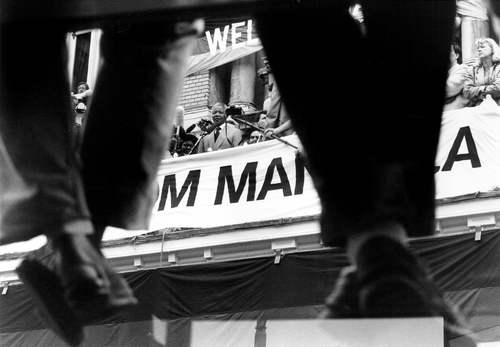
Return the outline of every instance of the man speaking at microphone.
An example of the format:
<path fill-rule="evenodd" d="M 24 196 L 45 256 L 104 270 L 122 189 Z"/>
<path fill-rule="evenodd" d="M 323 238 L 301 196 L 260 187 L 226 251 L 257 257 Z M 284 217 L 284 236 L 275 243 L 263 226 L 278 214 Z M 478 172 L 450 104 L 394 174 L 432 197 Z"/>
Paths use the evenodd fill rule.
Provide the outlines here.
<path fill-rule="evenodd" d="M 226 112 L 227 106 L 223 103 L 218 102 L 212 106 L 211 113 L 212 122 L 216 125 L 219 124 L 219 126 L 216 126 L 212 132 L 205 136 L 203 138 L 200 142 L 197 149 L 197 153 L 201 153 L 220 150 L 239 146 L 241 144 L 243 137 L 242 131 L 230 123 L 226 122 L 227 116 Z"/>

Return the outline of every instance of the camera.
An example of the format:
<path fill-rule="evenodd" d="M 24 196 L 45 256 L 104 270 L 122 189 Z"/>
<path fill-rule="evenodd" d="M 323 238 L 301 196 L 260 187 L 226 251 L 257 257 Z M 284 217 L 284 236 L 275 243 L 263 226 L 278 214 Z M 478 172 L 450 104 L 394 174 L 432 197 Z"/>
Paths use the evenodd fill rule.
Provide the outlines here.
<path fill-rule="evenodd" d="M 242 107 L 236 106 L 233 105 L 228 107 L 225 112 L 227 116 L 240 116 L 244 115 L 244 112 Z"/>

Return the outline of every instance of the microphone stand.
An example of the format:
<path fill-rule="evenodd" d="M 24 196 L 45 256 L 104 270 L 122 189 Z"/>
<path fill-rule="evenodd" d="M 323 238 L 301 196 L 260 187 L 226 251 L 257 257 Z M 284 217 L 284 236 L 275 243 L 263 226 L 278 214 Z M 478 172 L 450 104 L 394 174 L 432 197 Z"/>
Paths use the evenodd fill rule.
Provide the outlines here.
<path fill-rule="evenodd" d="M 204 137 L 210 134 L 211 133 L 218 127 L 227 122 L 226 121 L 225 119 L 224 121 L 216 123 L 214 123 L 208 127 L 207 131 L 206 131 L 201 135 L 193 146 L 188 154 L 188 155 L 192 154 Z"/>
<path fill-rule="evenodd" d="M 262 113 L 262 111 L 258 111 L 250 113 L 244 115 L 232 114 L 228 114 L 233 120 L 239 123 L 245 124 L 253 129 L 258 131 L 265 136 L 265 130 L 249 122 L 237 117 L 240 116 L 248 116 Z M 193 146 L 188 154 L 189 156 L 195 150 L 204 137 L 208 135 L 218 127 L 223 124 L 227 122 L 227 117 L 224 121 L 217 123 L 213 123 L 208 129 L 208 130 L 203 133 Z M 298 147 L 283 139 L 273 134 L 270 137 L 279 141 L 299 151 Z"/>
<path fill-rule="evenodd" d="M 232 119 L 238 122 L 246 125 L 250 127 L 255 130 L 256 130 L 265 135 L 265 129 L 263 129 L 245 120 L 232 116 Z M 279 141 L 297 150 L 299 150 L 300 149 L 296 146 L 285 140 L 284 140 L 277 136 L 273 134 L 270 137 Z"/>
<path fill-rule="evenodd" d="M 210 133 L 206 132 L 204 133 L 200 136 L 189 152 L 188 155 L 191 155 L 201 141 L 205 136 L 209 134 Z"/>

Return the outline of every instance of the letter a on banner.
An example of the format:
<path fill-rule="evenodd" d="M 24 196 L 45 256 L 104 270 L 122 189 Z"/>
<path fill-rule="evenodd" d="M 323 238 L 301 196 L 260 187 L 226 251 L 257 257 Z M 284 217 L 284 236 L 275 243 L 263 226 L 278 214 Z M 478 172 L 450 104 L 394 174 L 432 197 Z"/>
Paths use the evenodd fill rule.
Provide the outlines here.
<path fill-rule="evenodd" d="M 457 136 L 455 139 L 446 161 L 443 167 L 442 171 L 451 171 L 454 163 L 458 161 L 470 160 L 473 168 L 481 167 L 481 163 L 478 154 L 476 145 L 469 126 L 467 126 L 459 129 Z M 465 138 L 468 153 L 464 154 L 458 154 L 459 149 L 461 144 Z"/>
<path fill-rule="evenodd" d="M 283 163 L 281 158 L 274 158 L 270 164 L 267 170 L 262 188 L 256 200 L 263 200 L 266 196 L 269 191 L 274 190 L 283 190 L 284 197 L 292 195 L 291 188 L 288 177 L 284 168 Z M 280 179 L 280 183 L 272 183 L 273 175 L 276 168 Z"/>

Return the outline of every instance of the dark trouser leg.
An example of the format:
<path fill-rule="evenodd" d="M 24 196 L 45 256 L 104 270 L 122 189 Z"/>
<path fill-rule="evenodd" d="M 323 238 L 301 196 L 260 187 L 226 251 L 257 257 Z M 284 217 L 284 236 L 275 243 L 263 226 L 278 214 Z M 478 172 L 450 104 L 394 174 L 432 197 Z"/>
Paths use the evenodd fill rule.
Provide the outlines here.
<path fill-rule="evenodd" d="M 452 37 L 455 13 L 455 1 L 391 1 L 363 2 L 367 32 L 367 47 L 372 61 L 371 78 L 378 81 L 377 86 L 372 94 L 371 105 L 377 105 L 375 114 L 384 115 L 378 128 L 385 128 L 381 142 L 379 158 L 383 161 L 399 163 L 403 171 L 402 182 L 407 202 L 402 223 L 410 236 L 428 235 L 435 232 L 434 215 L 435 205 L 434 172 L 435 158 L 439 137 L 449 61 L 449 49 Z M 373 118 L 372 125 L 379 121 L 379 116 Z"/>
<path fill-rule="evenodd" d="M 259 33 L 288 111 L 307 154 L 313 179 L 322 203 L 322 228 L 324 241 L 330 242 L 333 236 L 344 239 L 348 232 L 370 222 L 375 216 L 380 217 L 380 213 L 374 211 L 378 204 L 382 176 L 376 173 L 381 170 L 374 157 L 376 143 L 371 143 L 372 132 L 377 130 L 364 125 L 374 115 L 367 113 L 365 98 L 374 88 L 375 84 L 368 80 L 366 73 L 369 69 L 365 41 L 360 30 L 347 12 L 347 6 L 333 6 L 329 8 L 306 7 L 300 10 L 268 11 L 257 16 Z"/>
<path fill-rule="evenodd" d="M 108 225 L 129 229 L 147 229 L 152 208 L 157 196 L 156 174 L 159 164 L 166 152 L 172 130 L 172 124 L 183 81 L 188 58 L 196 38 L 195 32 L 186 36 L 179 36 L 175 24 L 163 23 L 143 23 L 124 28 L 105 29 L 102 37 L 101 48 L 103 62 L 98 78 L 88 116 L 82 148 L 83 174 L 87 198 L 94 222 L 102 234 L 103 228 Z"/>
<path fill-rule="evenodd" d="M 454 12 L 454 1 L 429 2 L 425 1 L 378 2 L 366 6 L 367 37 L 363 37 L 344 7 L 320 8 L 304 8 L 299 10 L 267 11 L 257 15 L 259 32 L 286 105 L 309 158 L 313 178 L 322 203 L 322 238 L 328 244 L 342 244 L 348 236 L 390 221 L 400 223 L 413 235 L 429 234 L 433 231 L 434 197 L 433 166 L 439 131 L 448 55 Z M 322 50 L 328 44 L 332 50 Z"/>
<path fill-rule="evenodd" d="M 5 25 L 0 28 L 0 134 L 5 147 L 2 153 L 2 162 L 9 163 L 9 173 L 2 173 L 0 192 L 2 197 L 0 215 L 0 243 L 24 240 L 43 233 L 54 238 L 59 232 L 88 233 L 92 231 L 76 161 L 72 147 L 72 113 L 70 107 L 64 32 L 45 24 L 41 25 L 25 23 L 21 25 Z M 43 39 L 35 40 L 31 39 L 34 32 Z M 17 178 L 13 179 L 13 174 L 18 174 Z"/>
<path fill-rule="evenodd" d="M 322 236 L 325 243 L 337 245 L 369 234 L 352 258 L 356 267 L 344 272 L 327 303 L 326 317 L 379 317 L 444 316 L 446 339 L 465 333 L 461 319 L 444 300 L 427 275 L 424 268 L 400 240 L 376 233 L 387 226 L 405 231 L 412 235 L 432 234 L 434 217 L 434 185 L 433 168 L 439 132 L 455 5 L 454 1 L 368 1 L 364 5 L 367 37 L 363 37 L 345 14 L 345 9 L 304 9 L 283 13 L 268 11 L 258 16 L 259 31 L 287 107 L 308 155 L 313 178 L 322 202 Z M 326 44 L 334 45 L 338 50 L 331 55 L 318 50 Z M 336 86 L 328 89 L 328 83 Z"/>
<path fill-rule="evenodd" d="M 83 192 L 78 162 L 73 147 L 73 123 L 67 74 L 67 56 L 64 31 L 51 27 L 49 23 L 24 23 L 20 25 L 5 25 L 0 28 L 0 132 L 3 147 L 0 154 L 2 163 L 0 189 L 0 242 L 20 241 L 42 234 L 48 235 L 55 254 L 48 267 L 44 265 L 46 259 L 38 259 L 37 254 L 24 260 L 16 270 L 38 309 L 42 311 L 48 326 L 70 344 L 78 344 L 84 336 L 81 327 L 65 297 L 75 297 L 75 288 L 87 298 L 95 297 L 98 292 L 107 289 L 98 270 L 101 257 L 91 248 L 87 237 L 93 231 Z M 38 39 L 33 39 L 33 33 L 37 34 Z"/>

